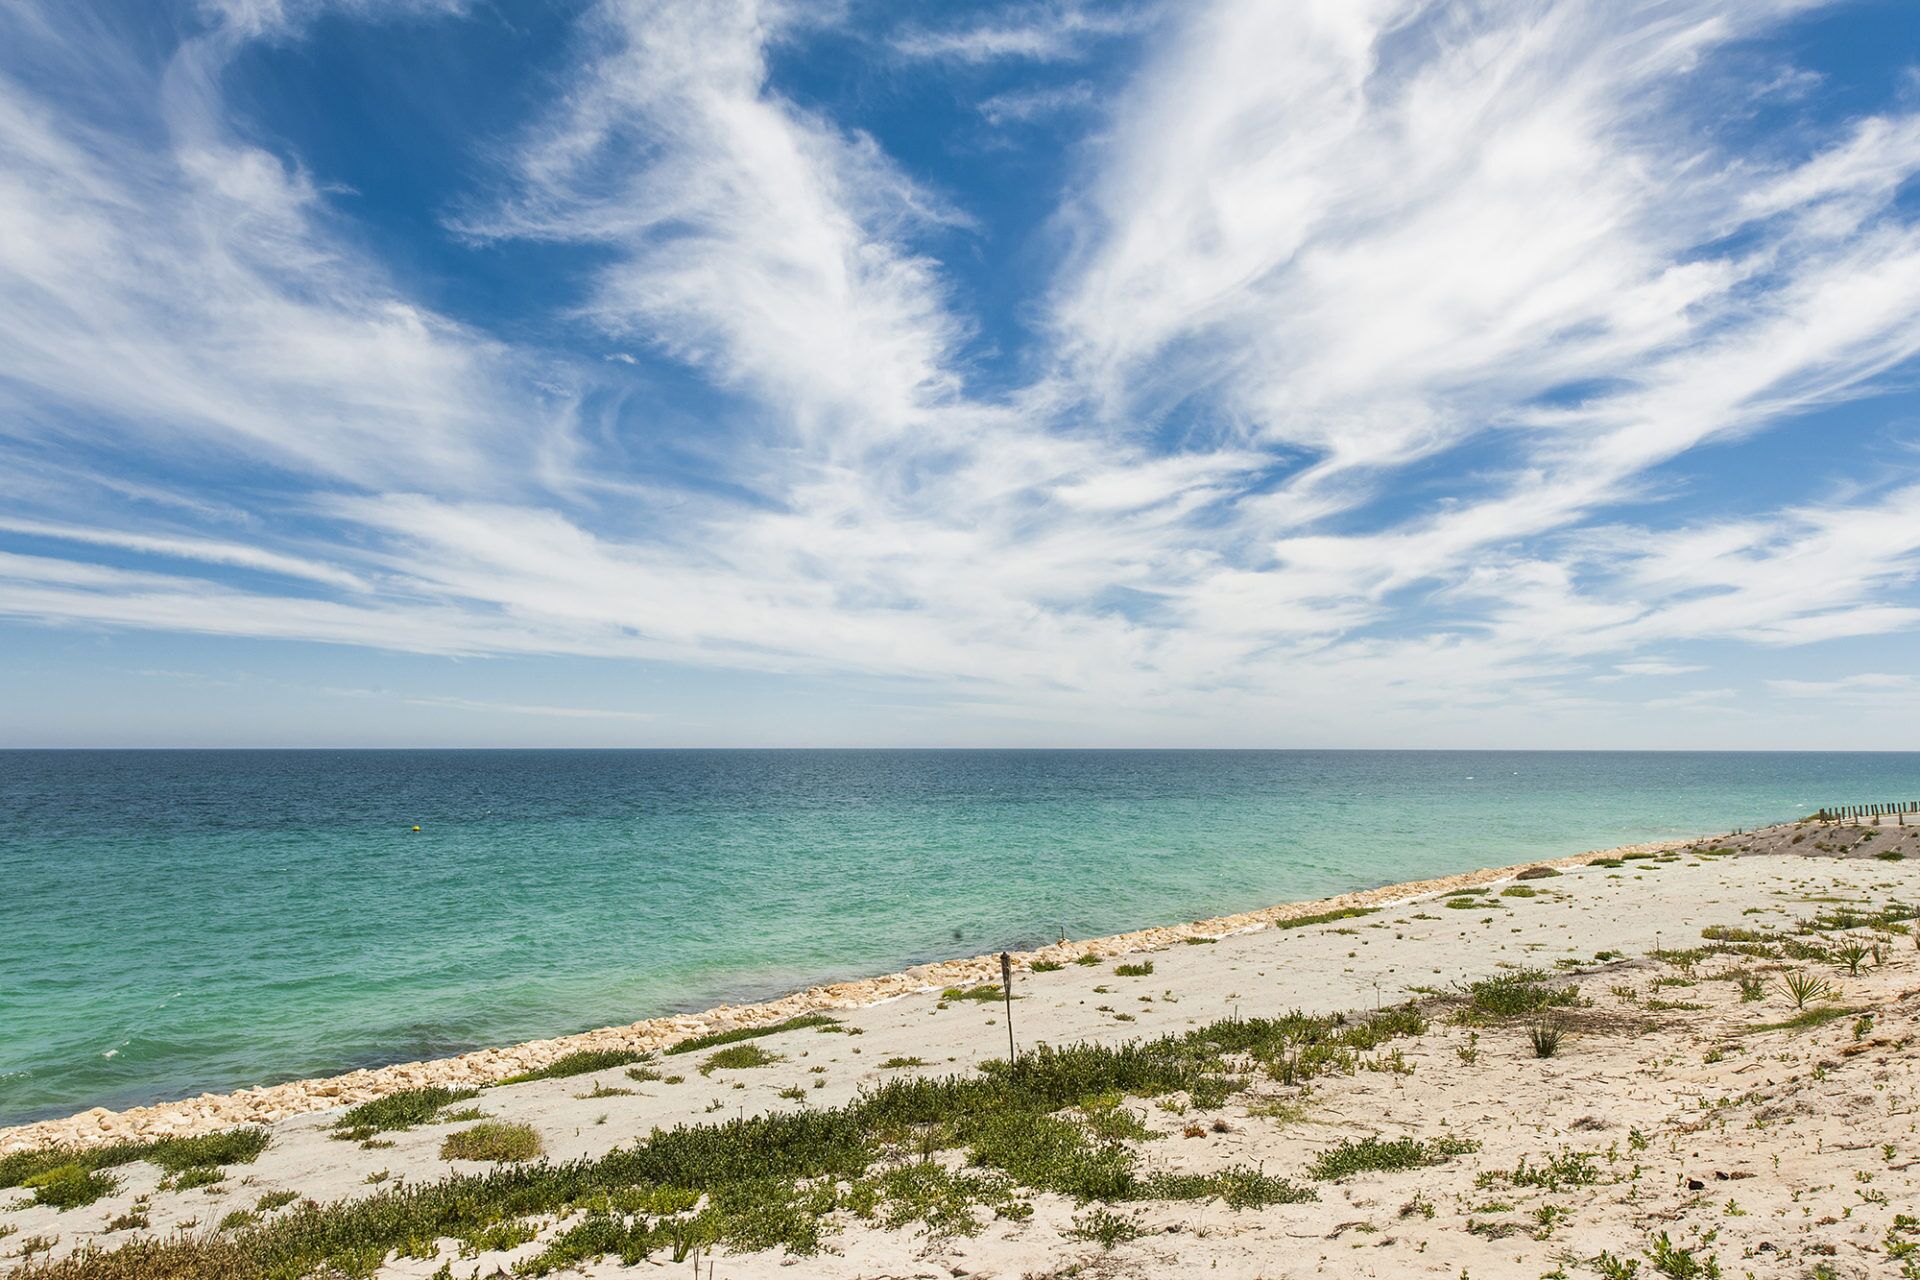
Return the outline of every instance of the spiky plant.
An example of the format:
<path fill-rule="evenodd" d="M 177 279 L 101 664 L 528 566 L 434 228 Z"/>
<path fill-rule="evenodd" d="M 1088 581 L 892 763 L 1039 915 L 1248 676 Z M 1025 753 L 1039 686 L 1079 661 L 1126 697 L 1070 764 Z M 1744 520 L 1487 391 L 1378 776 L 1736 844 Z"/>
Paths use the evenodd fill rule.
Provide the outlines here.
<path fill-rule="evenodd" d="M 1846 944 L 1836 949 L 1832 954 L 1837 966 L 1845 967 L 1850 975 L 1858 975 L 1862 965 L 1872 954 L 1871 950 L 1857 939 L 1850 939 Z"/>
<path fill-rule="evenodd" d="M 1787 973 L 1782 980 L 1783 989 L 1795 1009 L 1804 1009 L 1809 1002 L 1824 998 L 1832 994 L 1832 987 L 1826 980 L 1802 971 Z"/>

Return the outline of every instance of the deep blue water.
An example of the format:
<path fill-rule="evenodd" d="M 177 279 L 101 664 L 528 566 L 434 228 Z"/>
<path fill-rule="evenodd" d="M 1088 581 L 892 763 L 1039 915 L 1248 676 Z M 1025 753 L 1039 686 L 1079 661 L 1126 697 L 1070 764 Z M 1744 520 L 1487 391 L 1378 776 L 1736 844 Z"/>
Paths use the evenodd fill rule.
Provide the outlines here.
<path fill-rule="evenodd" d="M 1920 797 L 1920 754 L 1038 751 L 0 752 L 0 1125 L 99 1105 L 120 1106 L 544 1036 L 1061 936 L 1089 936 L 1538 856 L 1785 819 L 1826 805 Z"/>

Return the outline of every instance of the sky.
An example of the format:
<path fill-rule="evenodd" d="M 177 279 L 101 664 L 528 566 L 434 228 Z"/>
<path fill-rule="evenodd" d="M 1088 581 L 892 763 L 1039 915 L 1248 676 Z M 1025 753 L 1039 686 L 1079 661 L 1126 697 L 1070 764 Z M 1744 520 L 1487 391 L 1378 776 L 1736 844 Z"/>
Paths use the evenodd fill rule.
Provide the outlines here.
<path fill-rule="evenodd" d="M 0 746 L 928 746 L 1920 748 L 1920 27 L 1911 0 L 1059 0 L 1002 5 L 852 0 L 14 0 L 0 7 Z"/>

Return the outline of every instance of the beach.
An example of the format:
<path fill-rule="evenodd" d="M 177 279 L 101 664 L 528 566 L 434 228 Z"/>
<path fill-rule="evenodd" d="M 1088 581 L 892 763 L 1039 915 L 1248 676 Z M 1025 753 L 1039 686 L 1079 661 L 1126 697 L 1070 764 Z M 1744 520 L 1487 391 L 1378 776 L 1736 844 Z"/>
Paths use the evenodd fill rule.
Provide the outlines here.
<path fill-rule="evenodd" d="M 1920 757 L 1861 753 L 846 751 L 781 752 L 0 752 L 0 869 L 8 882 L 3 924 L 30 977 L 0 995 L 0 1127 L 447 1057 L 668 1015 L 692 1015 L 965 956 L 1198 920 L 1535 859 L 1794 818 L 1844 796 L 1920 794 Z"/>
<path fill-rule="evenodd" d="M 800 1178 L 789 1194 L 842 1186 L 813 1207 L 817 1234 L 764 1246 L 719 1204 L 564 1203 L 506 1218 L 514 1230 L 415 1242 L 381 1262 L 379 1275 L 463 1277 L 580 1264 L 591 1274 L 626 1274 L 627 1263 L 578 1248 L 583 1224 L 634 1232 L 703 1219 L 716 1275 L 931 1276 L 1149 1275 L 1190 1268 L 1228 1275 L 1571 1275 L 1602 1255 L 1646 1269 L 1685 1253 L 1738 1275 L 1897 1273 L 1920 1148 L 1911 1039 L 1920 1032 L 1920 955 L 1904 904 L 1920 901 L 1920 826 L 1801 824 L 1479 871 L 1180 926 L 1050 946 L 1013 955 L 1016 1051 L 1214 1036 L 1220 1081 L 1108 1089 L 1059 1110 L 1127 1168 L 1126 1193 L 1104 1199 L 1021 1185 L 1022 1161 L 996 1158 L 985 1139 L 924 1138 L 911 1158 L 893 1133 L 866 1176 Z M 104 1195 L 62 1210 L 15 1189 L 0 1248 L 64 1275 L 198 1274 L 213 1262 L 106 1253 L 141 1240 L 198 1240 L 217 1253 L 268 1240 L 278 1222 L 506 1166 L 448 1156 L 448 1135 L 494 1123 L 529 1127 L 545 1161 L 599 1166 L 675 1125 L 737 1143 L 758 1117 L 841 1113 L 906 1078 L 970 1077 L 1008 1051 L 997 957 L 977 956 L 736 1007 L 324 1080 L 20 1127 L 0 1134 L 0 1154 L 259 1129 L 265 1146 L 223 1165 L 110 1163 Z M 399 1127 L 340 1126 L 345 1107 L 429 1086 L 475 1092 Z M 940 1213 L 894 1185 L 914 1167 L 950 1184 Z M 630 1266 L 647 1275 L 672 1256 L 661 1235 Z M 614 1065 L 564 1075 L 584 1052 Z"/>

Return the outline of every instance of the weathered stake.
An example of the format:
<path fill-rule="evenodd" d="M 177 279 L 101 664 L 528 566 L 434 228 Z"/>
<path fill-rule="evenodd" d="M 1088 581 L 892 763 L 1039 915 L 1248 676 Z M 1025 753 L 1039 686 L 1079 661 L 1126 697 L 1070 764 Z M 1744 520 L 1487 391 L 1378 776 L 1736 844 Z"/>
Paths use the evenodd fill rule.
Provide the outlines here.
<path fill-rule="evenodd" d="M 1011 960 L 1010 953 L 1003 951 L 1000 957 L 1002 976 L 1003 995 L 1005 1004 L 1009 1046 L 1009 1068 L 1016 1066 L 1015 1042 L 1011 1010 Z"/>

